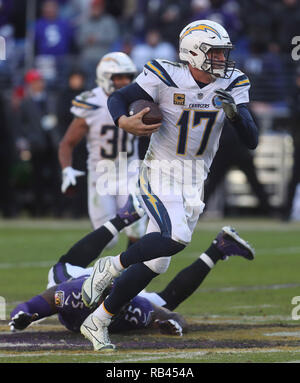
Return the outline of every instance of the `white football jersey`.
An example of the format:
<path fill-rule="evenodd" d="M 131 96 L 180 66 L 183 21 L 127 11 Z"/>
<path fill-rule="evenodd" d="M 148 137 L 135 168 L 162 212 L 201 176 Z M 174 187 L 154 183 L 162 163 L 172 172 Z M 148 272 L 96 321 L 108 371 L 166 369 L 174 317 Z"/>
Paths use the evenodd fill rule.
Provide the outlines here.
<path fill-rule="evenodd" d="M 88 164 L 88 171 L 95 171 L 98 161 L 105 159 L 108 159 L 114 161 L 118 159 L 119 152 L 127 152 L 128 163 L 132 160 L 138 158 L 137 142 L 136 137 L 115 126 L 114 122 L 107 108 L 107 96 L 100 86 L 89 91 L 86 91 L 77 96 L 72 102 L 71 112 L 77 117 L 85 119 L 89 129 L 87 136 Z"/>
<path fill-rule="evenodd" d="M 219 141 L 225 117 L 220 101 L 214 91 L 221 88 L 231 92 L 236 104 L 249 103 L 248 93 L 250 86 L 249 78 L 239 70 L 234 70 L 233 74 L 230 79 L 218 78 L 213 82 L 201 88 L 193 78 L 187 64 L 175 63 L 166 60 L 158 59 L 149 62 L 144 66 L 144 70 L 136 79 L 137 84 L 147 92 L 159 106 L 163 115 L 162 125 L 159 131 L 152 134 L 149 148 L 144 161 L 150 167 L 154 167 L 150 160 L 167 160 L 176 162 L 185 167 L 184 162 L 193 163 L 194 167 L 196 160 L 202 160 L 203 167 L 201 175 L 193 170 L 192 183 L 203 182 L 206 178 L 210 167 L 219 145 Z M 161 171 L 169 172 L 167 167 Z"/>

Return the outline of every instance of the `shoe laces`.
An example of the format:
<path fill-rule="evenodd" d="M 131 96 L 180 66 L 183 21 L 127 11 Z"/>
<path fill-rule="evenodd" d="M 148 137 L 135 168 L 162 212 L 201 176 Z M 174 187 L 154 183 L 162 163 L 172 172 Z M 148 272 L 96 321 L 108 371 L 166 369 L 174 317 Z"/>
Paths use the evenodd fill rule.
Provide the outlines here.
<path fill-rule="evenodd" d="M 102 293 L 103 291 L 111 281 L 112 275 L 111 273 L 107 271 L 104 275 L 103 278 L 95 283 L 95 289 L 97 292 Z M 107 281 L 107 277 L 109 277 L 109 281 Z"/>

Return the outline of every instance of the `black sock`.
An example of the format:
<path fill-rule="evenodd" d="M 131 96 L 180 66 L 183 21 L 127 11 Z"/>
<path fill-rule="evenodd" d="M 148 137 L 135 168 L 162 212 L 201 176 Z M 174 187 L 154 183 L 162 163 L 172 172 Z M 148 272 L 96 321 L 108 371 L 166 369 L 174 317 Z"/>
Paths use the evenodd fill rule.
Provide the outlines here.
<path fill-rule="evenodd" d="M 199 287 L 210 271 L 211 267 L 200 258 L 193 263 L 178 273 L 175 277 L 167 286 L 162 292 L 158 293 L 167 303 L 163 306 L 170 310 L 174 310 L 177 306 L 185 300 Z M 216 264 L 219 259 L 220 261 L 222 254 L 214 244 L 212 243 L 210 247 L 204 253 L 209 257 L 213 264 Z"/>
<path fill-rule="evenodd" d="M 83 267 L 87 267 L 91 262 L 97 258 L 106 246 L 111 240 L 115 236 L 106 226 L 101 226 L 101 227 L 90 233 L 83 238 L 74 245 L 72 247 L 68 252 L 59 259 L 59 262 L 68 263 L 77 266 Z M 116 216 L 116 217 L 109 221 L 114 227 L 118 231 L 122 230 L 126 226 L 123 222 L 120 217 Z"/>
<path fill-rule="evenodd" d="M 162 292 L 158 293 L 159 296 L 167 302 L 164 306 L 170 310 L 174 310 L 177 306 L 189 297 L 201 284 L 211 269 L 208 265 L 199 258 L 193 263 L 178 273 Z"/>
<path fill-rule="evenodd" d="M 224 255 L 222 253 L 216 246 L 213 242 L 208 249 L 205 252 L 206 255 L 209 256 L 213 263 L 215 264 L 220 260 L 221 260 Z"/>
<path fill-rule="evenodd" d="M 157 232 L 147 234 L 140 239 L 129 247 L 125 252 L 121 253 L 120 257 L 120 261 L 124 268 L 126 268 L 134 264 L 142 262 L 161 257 L 171 256 L 175 254 L 184 249 L 185 246 L 175 241 L 168 237 L 164 237 Z"/>
<path fill-rule="evenodd" d="M 113 290 L 105 300 L 105 307 L 110 313 L 115 314 L 121 309 L 123 305 L 130 301 L 133 298 L 149 284 L 152 279 L 158 275 L 142 263 L 138 263 L 131 266 L 127 269 L 115 280 Z"/>

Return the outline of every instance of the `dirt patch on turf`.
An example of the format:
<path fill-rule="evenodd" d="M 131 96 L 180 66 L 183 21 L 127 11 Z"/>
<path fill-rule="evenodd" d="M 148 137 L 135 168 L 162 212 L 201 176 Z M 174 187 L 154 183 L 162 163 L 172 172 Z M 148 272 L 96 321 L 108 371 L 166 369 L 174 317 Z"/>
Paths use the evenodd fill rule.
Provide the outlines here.
<path fill-rule="evenodd" d="M 128 349 L 132 350 L 165 349 L 169 348 L 176 349 L 234 349 L 269 348 L 283 347 L 300 348 L 300 339 L 296 340 L 284 338 L 279 340 L 267 339 L 235 339 L 234 330 L 244 330 L 258 328 L 265 328 L 272 331 L 276 328 L 294 328 L 298 326 L 294 325 L 282 324 L 270 325 L 219 325 L 209 324 L 205 325 L 191 324 L 190 332 L 182 337 L 163 336 L 154 331 L 149 332 L 143 331 L 117 335 L 113 334 L 111 337 L 112 342 L 116 344 L 119 350 L 123 350 Z M 1 333 L 0 351 L 20 352 L 31 351 L 56 351 L 61 350 L 72 351 L 83 351 L 92 349 L 91 343 L 80 334 L 76 334 L 66 331 L 38 331 L 37 327 L 34 331 L 27 331 L 15 333 Z M 224 338 L 228 338 L 228 333 L 232 333 L 233 336 L 227 339 L 204 339 L 201 334 L 213 333 L 215 331 L 224 331 Z"/>

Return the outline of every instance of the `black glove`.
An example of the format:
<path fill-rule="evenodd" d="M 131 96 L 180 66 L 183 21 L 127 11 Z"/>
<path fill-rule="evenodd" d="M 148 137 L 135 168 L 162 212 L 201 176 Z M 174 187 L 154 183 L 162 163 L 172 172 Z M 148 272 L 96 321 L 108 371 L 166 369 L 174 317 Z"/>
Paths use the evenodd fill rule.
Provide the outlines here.
<path fill-rule="evenodd" d="M 182 333 L 183 331 L 181 326 L 176 320 L 172 319 L 162 320 L 156 319 L 154 323 L 154 326 L 159 328 L 160 332 L 163 334 L 179 336 L 182 336 Z"/>
<path fill-rule="evenodd" d="M 226 91 L 223 89 L 219 89 L 215 91 L 215 92 L 219 98 L 222 103 L 222 107 L 226 115 L 229 120 L 233 120 L 237 115 L 237 107 L 233 98 L 230 93 Z"/>
<path fill-rule="evenodd" d="M 10 323 L 9 321 L 10 330 L 13 332 L 17 330 L 23 330 L 29 326 L 32 322 L 37 320 L 39 316 L 38 313 L 31 314 L 23 312 L 24 311 L 20 311 L 13 317 L 12 317 Z"/>

